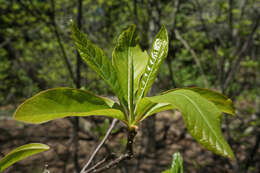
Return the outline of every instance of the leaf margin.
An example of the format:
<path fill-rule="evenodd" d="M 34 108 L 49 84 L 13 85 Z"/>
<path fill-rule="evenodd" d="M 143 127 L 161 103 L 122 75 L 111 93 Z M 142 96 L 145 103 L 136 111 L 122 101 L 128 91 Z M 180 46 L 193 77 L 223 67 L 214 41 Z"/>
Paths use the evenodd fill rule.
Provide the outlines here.
<path fill-rule="evenodd" d="M 14 149 L 6 155 L 0 160 L 0 172 L 4 171 L 5 169 L 19 161 L 31 156 L 50 149 L 51 148 L 47 145 L 39 143 L 29 143 L 31 144 L 26 144 L 21 146 Z M 23 155 L 25 151 L 26 152 L 28 150 L 37 150 L 30 154 L 29 153 L 25 154 L 27 153 L 24 154 L 26 155 L 19 158 L 16 156 L 14 160 L 13 159 L 16 154 L 19 154 L 20 151 Z M 33 147 L 33 148 L 30 147 L 34 146 Z"/>
<path fill-rule="evenodd" d="M 64 118 L 70 116 L 97 116 L 103 116 L 107 117 L 116 118 L 120 120 L 125 123 L 125 119 L 124 114 L 120 109 L 114 108 L 112 107 L 117 107 L 117 104 L 114 102 L 113 106 L 111 103 L 114 101 L 106 97 L 103 97 L 97 96 L 85 90 L 71 88 L 65 87 L 58 87 L 60 88 L 55 88 L 49 89 L 42 91 L 31 97 L 27 99 L 21 104 L 20 104 L 16 110 L 13 115 L 14 119 L 20 121 L 28 123 L 38 124 L 45 123 L 45 122 L 57 119 Z M 57 91 L 61 91 L 64 90 L 71 90 L 80 92 L 88 94 L 100 99 L 100 101 L 102 100 L 107 108 L 105 109 L 98 109 L 86 112 L 77 112 L 79 113 L 74 112 L 54 113 L 60 116 L 56 117 L 58 118 L 53 118 L 49 119 L 45 117 L 43 118 L 46 120 L 37 119 L 33 118 L 28 120 L 28 115 L 24 116 L 23 114 L 18 114 L 23 110 L 25 105 L 30 107 L 30 102 L 33 102 L 35 98 L 36 99 L 49 92 Z M 107 115 L 102 114 L 102 110 L 103 112 L 107 111 Z M 119 114 L 113 116 L 113 112 Z M 71 113 L 75 113 L 75 115 L 70 115 Z"/>

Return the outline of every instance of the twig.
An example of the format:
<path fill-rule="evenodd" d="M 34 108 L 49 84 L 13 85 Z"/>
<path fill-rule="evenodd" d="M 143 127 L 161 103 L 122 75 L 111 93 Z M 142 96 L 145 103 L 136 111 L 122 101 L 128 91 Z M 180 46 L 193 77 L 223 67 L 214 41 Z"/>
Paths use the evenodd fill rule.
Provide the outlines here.
<path fill-rule="evenodd" d="M 78 51 L 77 50 L 76 55 L 77 60 L 76 63 L 76 87 L 79 88 L 81 87 L 81 65 L 82 63 L 80 55 Z M 78 5 L 77 10 L 78 8 L 77 20 L 77 24 L 79 29 L 81 29 L 82 23 L 82 0 L 78 0 Z"/>
<path fill-rule="evenodd" d="M 126 152 L 125 153 L 121 155 L 117 158 L 111 161 L 111 162 L 104 166 L 100 168 L 96 169 L 94 169 L 91 173 L 99 173 L 109 169 L 116 166 L 117 165 L 123 161 L 127 159 L 129 159 L 133 158 L 134 155 L 133 150 L 133 145 L 134 139 L 137 133 L 136 129 L 132 129 L 128 131 L 128 140 L 126 148 Z M 85 172 L 81 172 L 84 173 L 89 173 L 91 172 L 87 171 Z M 101 165 L 100 163 L 99 165 Z"/>
<path fill-rule="evenodd" d="M 97 163 L 92 167 L 85 172 L 88 173 L 94 170 L 100 166 L 107 161 L 108 157 L 106 157 Z"/>
<path fill-rule="evenodd" d="M 105 166 L 98 169 L 96 169 L 91 173 L 99 173 L 111 168 L 115 166 L 124 160 L 128 159 L 129 158 L 129 154 L 127 153 L 124 154 L 120 156 L 116 159 L 112 161 Z M 84 173 L 88 173 L 90 172 L 86 172 Z"/>
<path fill-rule="evenodd" d="M 176 49 L 174 45 L 172 44 L 176 38 L 174 31 L 175 27 L 176 29 L 177 19 L 177 15 L 179 14 L 180 10 L 181 0 L 178 0 L 175 8 L 176 8 L 175 13 L 174 11 L 174 16 L 172 29 L 170 29 L 169 40 L 173 40 L 169 43 L 169 52 L 168 54 L 170 57 L 166 59 L 168 68 L 169 70 L 169 76 L 172 83 L 172 86 L 175 88 L 177 88 L 177 85 L 175 79 L 173 68 L 171 66 L 173 58 L 174 60 L 176 56 L 176 52 L 175 48 Z"/>
<path fill-rule="evenodd" d="M 205 74 L 203 70 L 199 59 L 195 52 L 189 45 L 186 40 L 183 39 L 177 30 L 175 30 L 176 38 L 180 41 L 181 41 L 185 48 L 188 49 L 188 52 L 189 50 L 196 63 L 199 68 L 200 71 L 202 76 L 205 87 L 208 88 L 208 84 Z"/>
<path fill-rule="evenodd" d="M 52 12 L 50 17 L 52 26 L 53 26 L 54 33 L 58 42 L 58 44 L 60 48 L 62 56 L 62 58 L 63 58 L 68 71 L 71 78 L 74 83 L 75 85 L 76 83 L 76 79 L 75 79 L 71 65 L 69 61 L 69 59 L 66 53 L 64 46 L 60 37 L 60 34 L 58 30 L 59 30 L 55 20 L 56 11 L 55 6 L 55 2 L 54 0 L 50 0 L 51 4 Z"/>
<path fill-rule="evenodd" d="M 12 38 L 9 38 L 7 39 L 2 42 L 1 41 L 0 48 L 2 48 L 6 45 L 12 41 Z"/>
<path fill-rule="evenodd" d="M 79 128 L 79 117 L 72 117 L 74 118 L 73 129 L 73 136 L 72 141 L 74 145 L 74 149 L 73 158 L 75 168 L 77 172 L 78 173 L 80 171 L 80 167 L 78 162 L 78 158 L 79 144 L 78 136 Z"/>
<path fill-rule="evenodd" d="M 85 173 L 85 171 L 92 161 L 100 149 L 106 141 L 110 134 L 112 130 L 115 126 L 118 121 L 118 119 L 113 119 L 113 120 L 107 132 L 106 133 L 105 137 L 103 139 L 92 154 L 87 163 L 85 164 L 80 173 Z"/>
<path fill-rule="evenodd" d="M 258 147 L 259 149 L 260 141 L 260 135 L 258 132 L 256 139 L 255 145 L 254 146 L 249 154 L 249 156 L 246 162 L 245 171 L 245 173 L 248 172 L 249 166 L 252 165 L 253 165 L 253 161 L 255 156 L 257 153 Z"/>
<path fill-rule="evenodd" d="M 242 47 L 243 48 L 238 49 L 238 52 L 234 52 L 236 53 L 232 56 L 234 57 L 237 56 L 238 58 L 232 64 L 232 66 L 226 74 L 226 77 L 223 86 L 223 91 L 225 91 L 229 84 L 233 79 L 234 77 L 234 75 L 240 66 L 241 61 L 246 57 L 244 54 L 248 49 L 252 41 L 253 37 L 257 30 L 260 24 L 260 14 L 258 14 L 256 18 L 256 21 L 250 34 L 247 39 L 244 43 Z"/>

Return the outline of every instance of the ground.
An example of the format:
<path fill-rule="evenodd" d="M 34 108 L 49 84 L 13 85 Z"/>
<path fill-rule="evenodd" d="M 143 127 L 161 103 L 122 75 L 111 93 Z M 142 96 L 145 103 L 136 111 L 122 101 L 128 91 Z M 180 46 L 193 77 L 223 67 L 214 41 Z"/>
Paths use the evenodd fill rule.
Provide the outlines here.
<path fill-rule="evenodd" d="M 135 156 L 132 160 L 126 161 L 117 167 L 106 172 L 113 173 L 135 172 L 142 173 L 161 172 L 169 167 L 171 163 L 172 155 L 175 151 L 180 151 L 184 159 L 185 172 L 192 173 L 235 173 L 237 163 L 216 155 L 211 152 L 206 150 L 195 141 L 189 134 L 186 129 L 180 113 L 178 112 L 167 111 L 156 115 L 156 133 L 154 143 L 150 143 L 142 128 L 145 128 L 145 122 L 141 124 L 134 143 Z M 73 158 L 72 154 L 74 150 L 72 139 L 73 139 L 73 127 L 69 118 L 57 120 L 38 125 L 25 124 L 14 120 L 9 116 L 5 116 L 3 112 L 9 115 L 15 106 L 0 108 L 1 117 L 0 124 L 0 158 L 11 150 L 19 146 L 27 143 L 36 142 L 43 143 L 49 145 L 51 149 L 41 154 L 33 156 L 16 164 L 5 171 L 7 173 L 42 173 L 46 169 L 53 173 L 70 173 L 74 172 Z M 109 123 L 103 119 L 89 117 L 80 121 L 80 127 L 81 131 L 79 135 L 80 140 L 79 145 L 79 162 L 82 167 L 86 163 L 89 156 L 93 151 L 97 145 L 105 131 Z M 123 125 L 119 123 L 107 142 L 98 154 L 94 161 L 96 162 L 102 159 L 109 153 L 113 153 L 119 155 L 124 152 L 126 140 L 126 130 Z M 235 145 L 231 147 L 236 151 L 236 157 L 245 157 L 249 149 L 243 145 Z M 259 167 L 259 163 L 252 172 L 256 173 Z M 259 154 L 256 159 L 259 159 Z"/>

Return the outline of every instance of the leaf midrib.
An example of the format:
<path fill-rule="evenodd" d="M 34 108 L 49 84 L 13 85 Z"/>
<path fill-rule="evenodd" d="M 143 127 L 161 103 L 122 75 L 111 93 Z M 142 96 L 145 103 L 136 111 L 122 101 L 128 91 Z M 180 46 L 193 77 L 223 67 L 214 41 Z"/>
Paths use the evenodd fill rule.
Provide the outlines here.
<path fill-rule="evenodd" d="M 151 69 L 150 73 L 149 73 L 146 81 L 142 90 L 141 91 L 140 98 L 142 98 L 147 85 L 149 80 L 154 68 L 156 63 L 157 63 L 157 59 L 155 57 L 154 60 L 152 56 L 149 57 L 151 58 L 155 61 L 154 62 Z M 149 63 L 150 58 L 148 61 L 147 68 L 145 69 L 148 69 Z M 145 73 L 144 74 L 145 76 Z"/>
<path fill-rule="evenodd" d="M 133 121 L 134 117 L 133 112 L 133 104 L 134 104 L 133 102 L 134 98 L 133 94 L 134 80 L 133 82 L 134 78 L 133 80 L 134 75 L 133 62 L 133 53 L 130 46 L 132 45 L 129 45 L 127 50 L 128 52 L 127 51 L 128 61 L 128 100 L 130 116 L 130 121 Z"/>
<path fill-rule="evenodd" d="M 48 115 L 52 115 L 53 113 L 53 115 L 66 114 L 72 114 L 87 113 L 91 113 L 101 111 L 107 111 L 105 110 L 110 111 L 117 111 L 121 112 L 121 111 L 117 109 L 113 109 L 110 108 L 106 109 L 102 109 L 87 111 L 74 111 L 70 112 L 72 111 L 57 112 L 49 113 L 45 113 L 37 114 L 36 116 Z M 27 114 L 26 118 L 28 116 L 33 116 L 28 114 Z"/>
<path fill-rule="evenodd" d="M 108 75 L 104 75 L 106 74 L 103 70 L 103 65 L 98 65 L 100 64 L 96 63 L 96 60 L 95 62 L 93 58 L 89 58 L 91 59 L 93 64 L 98 67 L 98 70 L 99 68 L 103 79 L 109 82 L 112 87 L 113 85 L 112 86 L 110 80 L 105 79 L 103 78 L 107 78 L 104 76 L 110 76 Z M 88 57 L 90 57 L 92 56 L 88 53 L 82 52 L 84 57 L 84 54 L 87 54 Z M 108 58 L 106 56 L 101 53 L 100 57 L 101 57 Z M 83 49 L 87 52 L 88 52 L 84 47 Z M 102 62 L 102 58 L 101 59 Z"/>
<path fill-rule="evenodd" d="M 205 117 L 205 115 L 201 112 L 199 108 L 195 102 L 193 102 L 193 100 L 184 94 L 178 93 L 172 93 L 178 95 L 179 95 L 184 97 L 194 105 L 194 106 L 201 115 L 201 116 L 205 121 L 207 125 L 211 130 L 212 132 L 215 136 L 218 141 L 221 141 L 216 134 L 214 129 L 211 128 L 213 127 L 211 127 L 209 122 L 208 121 Z M 221 144 L 222 146 L 222 142 L 218 142 Z"/>

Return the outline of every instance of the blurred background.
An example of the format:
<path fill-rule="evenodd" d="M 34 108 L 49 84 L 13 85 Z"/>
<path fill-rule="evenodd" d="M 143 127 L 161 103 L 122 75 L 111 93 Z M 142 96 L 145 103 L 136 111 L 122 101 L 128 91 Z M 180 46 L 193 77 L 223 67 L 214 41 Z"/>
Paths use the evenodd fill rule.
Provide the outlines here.
<path fill-rule="evenodd" d="M 81 60 L 75 49 L 71 35 L 71 20 L 75 21 L 80 29 L 86 33 L 89 39 L 103 49 L 110 58 L 118 36 L 125 29 L 132 24 L 136 24 L 140 40 L 141 48 L 149 51 L 154 37 L 164 23 L 168 31 L 169 39 L 169 52 L 166 60 L 160 69 L 159 73 L 150 95 L 176 87 L 196 86 L 213 89 L 225 94 L 233 100 L 236 108 L 236 116 L 225 115 L 223 119 L 222 127 L 224 135 L 236 155 L 236 160 L 225 159 L 205 150 L 194 141 L 187 132 L 183 120 L 178 112 L 164 112 L 153 117 L 142 123 L 136 140 L 135 149 L 136 156 L 133 160 L 124 162 L 109 172 L 161 172 L 170 166 L 172 154 L 178 150 L 183 155 L 185 172 L 238 173 L 258 173 L 260 169 L 260 99 L 260 0 L 217 0 L 213 1 L 201 0 L 58 0 L 0 0 L 0 150 L 0 159 L 12 149 L 29 142 L 42 142 L 52 146 L 51 150 L 38 156 L 34 156 L 11 167 L 7 172 L 26 172 L 41 173 L 44 169 L 52 172 L 73 172 L 80 169 L 105 133 L 111 121 L 110 119 L 81 118 L 79 122 L 69 119 L 57 120 L 40 125 L 29 125 L 14 121 L 12 115 L 19 104 L 26 99 L 40 91 L 45 89 L 63 86 L 86 89 L 96 94 L 114 96 L 106 84 Z M 126 142 L 125 129 L 122 124 L 118 124 L 107 143 L 100 152 L 95 161 L 101 160 L 108 153 L 122 153 Z"/>

